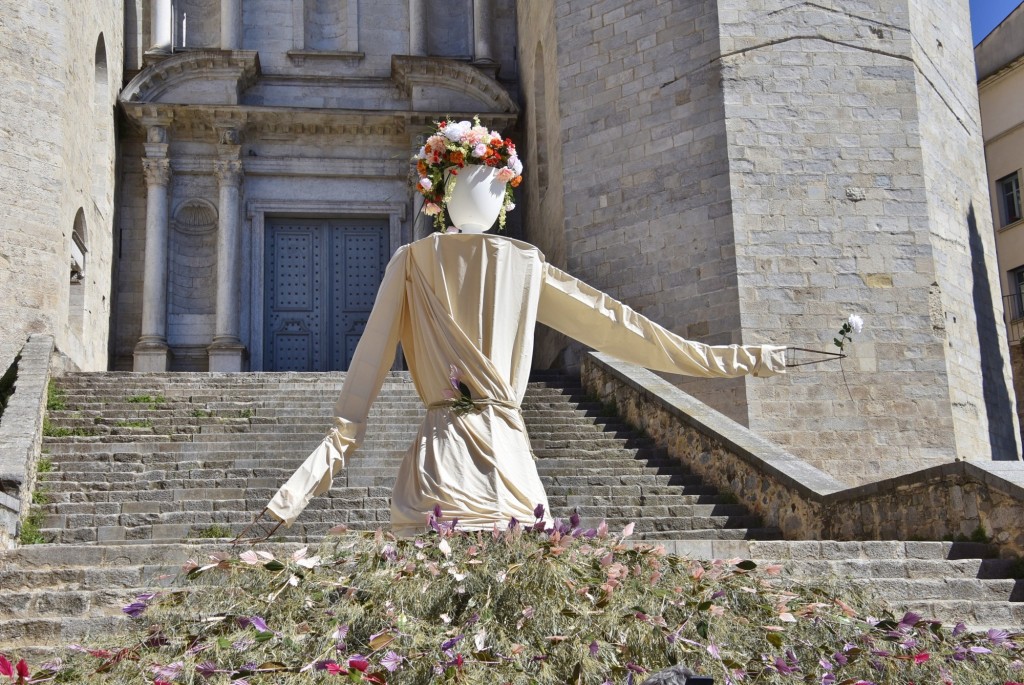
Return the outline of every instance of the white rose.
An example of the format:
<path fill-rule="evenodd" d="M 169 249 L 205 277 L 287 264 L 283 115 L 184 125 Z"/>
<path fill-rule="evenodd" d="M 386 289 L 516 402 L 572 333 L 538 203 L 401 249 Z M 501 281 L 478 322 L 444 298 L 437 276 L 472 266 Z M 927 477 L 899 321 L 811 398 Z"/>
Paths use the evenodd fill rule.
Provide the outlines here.
<path fill-rule="evenodd" d="M 486 154 L 487 148 L 486 144 L 480 143 L 475 146 L 473 150 L 472 154 L 477 157 L 482 157 Z"/>
<path fill-rule="evenodd" d="M 430 190 L 432 186 L 432 183 L 429 178 L 420 178 L 419 185 L 423 190 Z"/>
<path fill-rule="evenodd" d="M 851 314 L 848 319 L 848 323 L 853 330 L 853 332 L 859 334 L 862 330 L 864 322 L 861 316 L 855 314 Z"/>

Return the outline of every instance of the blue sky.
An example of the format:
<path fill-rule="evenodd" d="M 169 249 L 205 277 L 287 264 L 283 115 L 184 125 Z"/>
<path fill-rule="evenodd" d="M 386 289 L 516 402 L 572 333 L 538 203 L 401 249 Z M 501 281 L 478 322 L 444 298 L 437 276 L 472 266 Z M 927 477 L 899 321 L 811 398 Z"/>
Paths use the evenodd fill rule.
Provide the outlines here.
<path fill-rule="evenodd" d="M 1021 0 L 970 0 L 973 38 L 975 46 L 1014 9 L 1021 4 Z"/>

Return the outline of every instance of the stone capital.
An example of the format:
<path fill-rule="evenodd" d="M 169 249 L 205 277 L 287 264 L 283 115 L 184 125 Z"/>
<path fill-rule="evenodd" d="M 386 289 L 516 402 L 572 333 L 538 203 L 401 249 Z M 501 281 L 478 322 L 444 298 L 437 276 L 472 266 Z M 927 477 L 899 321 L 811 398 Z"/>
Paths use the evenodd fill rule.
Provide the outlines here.
<path fill-rule="evenodd" d="M 236 159 L 234 160 L 218 160 L 214 162 L 214 169 L 217 177 L 220 184 L 234 186 L 240 185 L 243 175 L 242 161 Z"/>
<path fill-rule="evenodd" d="M 149 158 L 147 157 L 142 160 L 144 173 L 146 180 L 148 186 L 165 186 L 169 184 L 171 173 L 170 160 L 166 158 Z"/>

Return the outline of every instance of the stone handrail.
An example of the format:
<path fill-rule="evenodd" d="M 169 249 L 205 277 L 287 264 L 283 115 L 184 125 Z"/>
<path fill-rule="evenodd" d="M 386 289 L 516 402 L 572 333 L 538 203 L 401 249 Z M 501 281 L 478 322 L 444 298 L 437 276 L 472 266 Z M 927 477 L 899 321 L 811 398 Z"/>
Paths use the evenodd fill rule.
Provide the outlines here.
<path fill-rule="evenodd" d="M 585 355 L 580 373 L 584 389 L 607 403 L 614 403 L 617 413 L 656 441 L 708 483 L 735 496 L 770 525 L 779 527 L 787 539 L 824 540 L 936 540 L 969 537 L 981 529 L 1003 556 L 1024 556 L 1024 463 L 1020 462 L 971 462 L 959 461 L 859 486 L 852 487 L 796 457 L 682 391 L 650 371 L 599 353 Z"/>
<path fill-rule="evenodd" d="M 0 420 L 0 549 L 14 547 L 20 522 L 28 513 L 36 471 L 35 467 L 41 448 L 43 419 L 46 407 L 50 362 L 55 340 L 50 335 L 32 335 L 20 353 L 14 390 Z"/>

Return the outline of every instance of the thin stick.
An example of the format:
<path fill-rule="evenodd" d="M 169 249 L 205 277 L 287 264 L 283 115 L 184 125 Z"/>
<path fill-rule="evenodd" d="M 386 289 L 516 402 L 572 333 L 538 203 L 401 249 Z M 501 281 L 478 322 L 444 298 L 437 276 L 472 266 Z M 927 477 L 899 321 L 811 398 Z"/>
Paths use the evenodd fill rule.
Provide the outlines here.
<path fill-rule="evenodd" d="M 800 351 L 821 355 L 825 358 L 801 362 L 795 362 L 786 361 L 785 367 L 790 368 L 836 360 L 841 360 L 847 356 L 842 353 L 831 352 L 799 347 L 788 347 L 787 349 L 795 352 Z"/>

